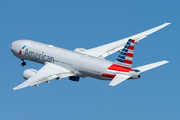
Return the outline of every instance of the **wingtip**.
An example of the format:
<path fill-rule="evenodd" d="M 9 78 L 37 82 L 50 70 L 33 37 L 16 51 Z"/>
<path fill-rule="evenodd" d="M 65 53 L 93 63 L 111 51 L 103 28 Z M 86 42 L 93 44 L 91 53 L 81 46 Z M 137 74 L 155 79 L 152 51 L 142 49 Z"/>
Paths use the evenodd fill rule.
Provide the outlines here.
<path fill-rule="evenodd" d="M 11 88 L 11 90 L 16 90 L 13 88 Z"/>
<path fill-rule="evenodd" d="M 109 82 L 109 86 L 116 86 L 114 85 L 110 83 Z"/>
<path fill-rule="evenodd" d="M 166 60 L 162 60 L 165 62 L 163 63 L 168 63 L 170 62 Z"/>
<path fill-rule="evenodd" d="M 166 26 L 172 23 L 167 23 L 169 22 L 163 24 L 167 25 Z"/>

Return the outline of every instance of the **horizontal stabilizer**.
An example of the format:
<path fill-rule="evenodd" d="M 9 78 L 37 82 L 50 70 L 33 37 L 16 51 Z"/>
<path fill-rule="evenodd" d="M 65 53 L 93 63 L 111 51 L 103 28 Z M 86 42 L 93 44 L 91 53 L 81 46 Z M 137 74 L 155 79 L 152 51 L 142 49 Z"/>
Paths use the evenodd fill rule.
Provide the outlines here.
<path fill-rule="evenodd" d="M 117 74 L 112 80 L 109 85 L 112 86 L 114 86 L 126 80 L 132 76 L 126 75 Z"/>
<path fill-rule="evenodd" d="M 141 73 L 154 68 L 160 66 L 169 62 L 170 61 L 162 60 L 164 61 L 157 62 L 150 64 L 138 67 L 132 69 L 135 71 L 139 73 Z"/>

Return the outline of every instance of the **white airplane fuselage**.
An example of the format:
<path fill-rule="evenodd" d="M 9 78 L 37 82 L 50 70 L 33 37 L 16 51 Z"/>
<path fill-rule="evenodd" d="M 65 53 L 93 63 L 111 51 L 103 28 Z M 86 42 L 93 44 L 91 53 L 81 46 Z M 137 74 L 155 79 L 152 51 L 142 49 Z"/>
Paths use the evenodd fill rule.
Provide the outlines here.
<path fill-rule="evenodd" d="M 88 55 L 83 54 L 78 52 L 72 51 L 65 49 L 42 43 L 30 40 L 19 40 L 13 42 L 10 47 L 11 50 L 15 56 L 21 59 L 27 60 L 39 63 L 44 64 L 47 62 L 49 62 L 58 65 L 67 69 L 73 72 L 76 76 L 81 77 L 92 77 L 97 79 L 106 80 L 112 80 L 115 76 L 117 73 L 120 74 L 126 74 L 128 73 L 119 72 L 113 72 L 105 70 L 113 64 L 113 62 L 103 59 L 95 57 Z M 136 76 L 140 75 L 139 74 L 133 71 L 131 71 L 127 74 L 131 74 L 132 77 L 130 78 L 140 78 Z M 107 73 L 107 76 L 104 76 L 104 74 L 106 75 Z M 24 49 L 21 48 L 24 46 Z M 20 51 L 21 49 L 21 53 Z"/>
<path fill-rule="evenodd" d="M 19 40 L 15 41 L 10 45 L 10 49 L 14 55 L 23 61 L 21 64 L 23 67 L 27 63 L 23 60 L 27 60 L 39 63 L 45 65 L 38 70 L 32 69 L 27 69 L 23 72 L 23 76 L 26 81 L 11 89 L 15 90 L 30 86 L 38 86 L 38 84 L 45 82 L 49 83 L 49 80 L 62 78 L 69 77 L 70 80 L 75 81 L 79 81 L 79 77 L 90 77 L 102 80 L 112 80 L 109 84 L 111 86 L 115 86 L 120 83 L 126 80 L 131 79 L 136 79 L 140 78 L 140 73 L 144 72 L 162 65 L 167 63 L 170 61 L 165 60 L 133 68 L 132 67 L 133 60 L 134 44 L 151 34 L 161 29 L 170 24 L 171 23 L 166 23 L 132 36 L 119 40 L 103 45 L 93 48 L 89 49 L 77 48 L 73 51 L 61 48 L 46 44 L 30 40 Z M 103 59 L 106 57 L 118 51 L 121 50 L 115 62 L 110 61 Z"/>

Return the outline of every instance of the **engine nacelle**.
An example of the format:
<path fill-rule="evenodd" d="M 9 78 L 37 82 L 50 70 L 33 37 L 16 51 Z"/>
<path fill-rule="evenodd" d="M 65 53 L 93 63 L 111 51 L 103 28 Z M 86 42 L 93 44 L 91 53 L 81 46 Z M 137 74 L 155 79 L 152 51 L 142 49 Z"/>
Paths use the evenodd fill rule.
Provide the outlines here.
<path fill-rule="evenodd" d="M 28 79 L 37 73 L 37 70 L 33 69 L 27 69 L 23 72 L 23 76 L 26 81 Z"/>
<path fill-rule="evenodd" d="M 78 82 L 79 81 L 79 77 L 75 76 L 71 76 L 70 75 L 69 80 L 76 81 Z"/>

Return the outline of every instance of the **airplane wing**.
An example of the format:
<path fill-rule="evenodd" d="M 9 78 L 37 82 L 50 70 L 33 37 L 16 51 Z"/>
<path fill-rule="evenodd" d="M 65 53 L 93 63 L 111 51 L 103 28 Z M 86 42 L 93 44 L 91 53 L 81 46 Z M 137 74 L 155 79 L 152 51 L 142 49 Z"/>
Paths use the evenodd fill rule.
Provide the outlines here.
<path fill-rule="evenodd" d="M 171 23 L 165 23 L 161 25 L 148 30 L 132 36 L 116 41 L 111 43 L 107 44 L 97 47 L 90 49 L 84 50 L 86 49 L 82 50 L 80 48 L 80 52 L 86 54 L 101 58 L 103 58 L 107 57 L 107 56 L 112 54 L 123 48 L 126 43 L 129 39 L 133 39 L 137 42 L 151 34 L 157 31 L 170 24 Z"/>
<path fill-rule="evenodd" d="M 109 84 L 110 86 L 114 86 L 126 80 L 132 76 L 126 75 L 117 74 L 112 80 Z"/>
<path fill-rule="evenodd" d="M 137 73 L 141 73 L 154 68 L 160 66 L 169 62 L 169 61 L 164 60 L 162 61 L 153 63 L 142 66 L 134 68 L 133 69 L 133 70 L 139 72 Z"/>
<path fill-rule="evenodd" d="M 40 83 L 45 82 L 52 79 L 60 77 L 58 78 L 62 78 L 70 76 L 74 76 L 74 74 L 70 71 L 60 66 L 50 63 L 46 63 L 36 74 L 21 84 L 11 89 L 15 90 L 30 86 L 37 85 Z"/>

